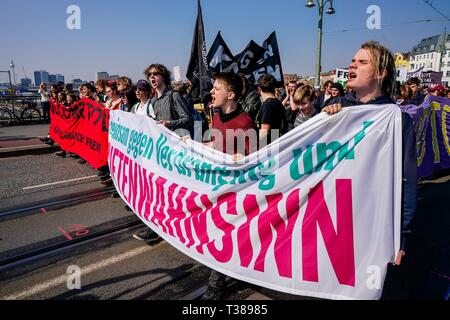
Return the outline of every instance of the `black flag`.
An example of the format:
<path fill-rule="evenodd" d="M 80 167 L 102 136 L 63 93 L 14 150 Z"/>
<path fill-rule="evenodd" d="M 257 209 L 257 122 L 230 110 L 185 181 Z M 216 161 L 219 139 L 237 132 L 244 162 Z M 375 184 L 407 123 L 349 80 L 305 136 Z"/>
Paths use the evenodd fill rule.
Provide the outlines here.
<path fill-rule="evenodd" d="M 208 54 L 207 59 L 209 63 L 209 67 L 212 73 L 227 72 L 234 71 L 235 73 L 238 72 L 238 68 L 237 63 L 234 58 L 230 50 L 223 39 L 221 35 L 220 31 L 219 31 L 210 49 Z"/>
<path fill-rule="evenodd" d="M 208 66 L 204 30 L 200 0 L 198 0 L 198 12 L 191 50 L 190 63 L 189 61 L 186 77 L 192 82 L 192 87 L 189 93 L 189 96 L 194 99 L 203 99 L 210 91 L 212 87 L 211 81 L 212 77 Z"/>
<path fill-rule="evenodd" d="M 249 80 L 252 85 L 256 85 L 260 77 L 264 74 L 272 74 L 275 78 L 277 82 L 277 87 L 284 87 L 280 55 L 275 32 L 273 32 L 264 42 L 262 46 L 259 45 L 252 40 L 240 54 L 233 56 L 230 50 L 219 32 L 214 41 L 207 56 L 210 70 L 214 73 L 221 72 L 226 72 L 243 73 Z"/>
<path fill-rule="evenodd" d="M 283 75 L 279 50 L 275 30 L 264 42 L 262 46 L 263 51 L 261 55 L 255 65 L 253 65 L 251 75 L 249 78 L 250 82 L 256 83 L 258 81 L 262 74 L 270 74 L 274 76 L 277 82 L 277 87 L 284 87 Z"/>

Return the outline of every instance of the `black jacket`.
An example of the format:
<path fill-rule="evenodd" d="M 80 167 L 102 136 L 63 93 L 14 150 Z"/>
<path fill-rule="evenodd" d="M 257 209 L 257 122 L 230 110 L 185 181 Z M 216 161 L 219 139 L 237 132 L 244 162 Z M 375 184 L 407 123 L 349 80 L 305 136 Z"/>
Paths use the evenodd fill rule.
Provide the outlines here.
<path fill-rule="evenodd" d="M 416 210 L 417 190 L 417 166 L 415 132 L 413 124 L 409 115 L 405 113 L 402 113 L 402 137 L 403 141 L 402 146 L 402 176 L 403 180 L 402 187 L 402 230 L 401 249 L 405 251 L 407 250 L 408 239 L 412 229 L 412 225 Z M 385 95 L 377 97 L 366 103 L 359 101 L 354 94 L 347 94 L 346 96 L 329 99 L 325 105 L 340 104 L 345 107 L 368 104 L 396 104 L 392 99 Z"/>
<path fill-rule="evenodd" d="M 422 104 L 423 103 L 426 96 L 425 94 L 421 92 L 417 92 L 414 96 L 411 97 L 410 102 L 410 103 L 418 106 Z"/>
<path fill-rule="evenodd" d="M 322 93 L 315 99 L 314 105 L 318 113 L 320 113 L 323 108 L 327 105 L 328 105 L 328 102 L 333 99 L 332 97 L 325 100 L 325 95 L 326 94 Z"/>

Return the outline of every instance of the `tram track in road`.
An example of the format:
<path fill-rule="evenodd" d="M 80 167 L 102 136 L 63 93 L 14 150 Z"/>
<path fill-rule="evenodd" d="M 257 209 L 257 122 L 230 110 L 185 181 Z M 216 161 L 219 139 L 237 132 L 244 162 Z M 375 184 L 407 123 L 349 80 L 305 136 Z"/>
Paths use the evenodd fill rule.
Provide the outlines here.
<path fill-rule="evenodd" d="M 70 239 L 68 239 L 63 236 L 56 238 L 50 239 L 41 243 L 35 244 L 26 248 L 19 248 L 5 252 L 0 255 L 0 274 L 5 271 L 19 266 L 34 262 L 64 253 L 84 245 L 88 245 L 95 242 L 113 235 L 118 232 L 133 231 L 142 226 L 141 221 L 135 217 L 127 217 L 108 222 L 96 227 L 89 229 L 91 230 L 88 234 Z"/>
<path fill-rule="evenodd" d="M 27 146 L 13 147 L 0 149 L 0 159 L 5 158 L 19 157 L 24 156 L 36 155 L 49 154 L 61 150 L 57 144 L 53 146 L 46 145 L 35 145 Z"/>
<path fill-rule="evenodd" d="M 116 191 L 112 185 L 108 187 L 95 188 L 80 192 L 73 193 L 39 201 L 28 204 L 25 206 L 19 206 L 7 208 L 0 212 L 0 222 L 7 220 L 14 219 L 30 215 L 43 213 L 48 211 L 62 208 L 77 204 L 81 202 L 86 202 L 100 200 L 112 195 Z M 24 198 L 25 195 L 18 195 Z"/>

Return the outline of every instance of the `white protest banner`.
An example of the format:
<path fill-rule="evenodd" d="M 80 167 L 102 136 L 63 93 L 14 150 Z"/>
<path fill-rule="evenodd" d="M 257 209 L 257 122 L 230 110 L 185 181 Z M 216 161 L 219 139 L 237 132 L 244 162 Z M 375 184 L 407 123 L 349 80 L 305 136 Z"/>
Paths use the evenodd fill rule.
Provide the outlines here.
<path fill-rule="evenodd" d="M 147 117 L 118 111 L 111 111 L 109 162 L 112 177 L 118 192 L 139 218 L 177 249 L 205 265 L 234 278 L 276 290 L 293 294 L 332 299 L 376 299 L 380 297 L 388 263 L 393 261 L 399 249 L 400 233 L 402 130 L 400 109 L 395 105 L 347 107 L 333 117 L 323 113 L 306 122 L 263 149 L 250 155 L 239 162 L 233 162 L 231 157 L 193 141 L 182 142 L 176 135 Z"/>

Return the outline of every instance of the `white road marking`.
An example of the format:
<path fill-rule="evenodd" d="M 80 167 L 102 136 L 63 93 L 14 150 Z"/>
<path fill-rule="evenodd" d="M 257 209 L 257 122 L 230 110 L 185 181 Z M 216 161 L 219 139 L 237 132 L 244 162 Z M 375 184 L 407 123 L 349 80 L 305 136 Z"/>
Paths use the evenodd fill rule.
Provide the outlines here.
<path fill-rule="evenodd" d="M 91 273 L 120 262 L 134 257 L 144 253 L 151 250 L 153 247 L 146 245 L 124 253 L 117 256 L 114 256 L 100 262 L 95 263 L 81 268 L 81 276 Z M 65 274 L 58 277 L 47 281 L 43 283 L 36 285 L 26 290 L 8 296 L 0 297 L 0 300 L 13 300 L 24 299 L 50 289 L 66 283 L 68 278 L 71 274 Z"/>
<path fill-rule="evenodd" d="M 82 180 L 84 180 L 92 178 L 97 177 L 97 175 L 94 175 L 90 176 L 84 177 L 72 179 L 61 181 L 50 183 L 33 186 L 25 187 L 24 186 L 23 190 L 27 190 L 37 188 L 49 186 L 71 182 Z"/>

